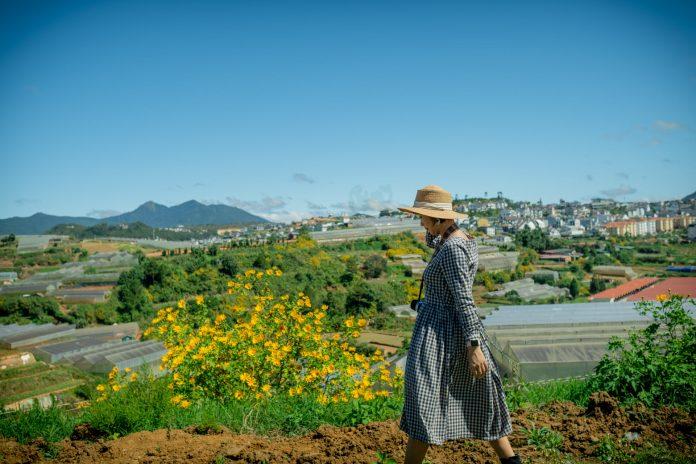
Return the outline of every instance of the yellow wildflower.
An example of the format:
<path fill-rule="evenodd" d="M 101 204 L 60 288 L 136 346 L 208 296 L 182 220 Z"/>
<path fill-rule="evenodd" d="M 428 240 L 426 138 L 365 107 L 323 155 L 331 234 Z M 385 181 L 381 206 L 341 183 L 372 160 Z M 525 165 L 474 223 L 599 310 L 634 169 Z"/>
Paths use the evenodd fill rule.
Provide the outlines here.
<path fill-rule="evenodd" d="M 186 301 L 184 299 L 180 299 L 177 304 L 178 308 L 183 309 L 186 307 Z"/>

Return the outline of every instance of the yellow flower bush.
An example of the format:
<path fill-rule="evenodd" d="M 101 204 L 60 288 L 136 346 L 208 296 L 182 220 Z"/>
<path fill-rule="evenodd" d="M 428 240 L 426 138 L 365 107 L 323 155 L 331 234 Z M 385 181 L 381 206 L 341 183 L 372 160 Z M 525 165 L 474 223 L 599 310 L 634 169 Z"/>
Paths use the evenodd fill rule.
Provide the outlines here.
<path fill-rule="evenodd" d="M 121 370 L 115 366 L 108 374 L 108 380 L 106 384 L 100 384 L 96 386 L 96 390 L 101 394 L 95 401 L 104 401 L 113 393 L 117 392 L 126 387 L 127 384 L 137 380 L 140 375 L 129 368 Z"/>
<path fill-rule="evenodd" d="M 248 270 L 228 283 L 228 296 L 221 312 L 212 315 L 208 312 L 203 298 L 195 298 L 192 302 L 180 301 L 176 306 L 160 310 L 145 333 L 161 339 L 168 350 L 162 361 L 161 369 L 171 371 L 170 389 L 175 393 L 172 402 L 186 408 L 193 399 L 210 398 L 260 401 L 278 394 L 311 396 L 322 404 L 344 402 L 358 399 L 369 401 L 380 396 L 389 396 L 392 388 L 402 381 L 402 374 L 398 369 L 391 373 L 379 349 L 368 356 L 360 354 L 347 341 L 358 337 L 367 323 L 366 319 L 347 318 L 338 333 L 329 334 L 326 325 L 327 306 L 314 307 L 306 294 L 274 296 L 269 288 L 270 281 L 282 275 L 280 269 L 272 268 L 264 271 Z"/>

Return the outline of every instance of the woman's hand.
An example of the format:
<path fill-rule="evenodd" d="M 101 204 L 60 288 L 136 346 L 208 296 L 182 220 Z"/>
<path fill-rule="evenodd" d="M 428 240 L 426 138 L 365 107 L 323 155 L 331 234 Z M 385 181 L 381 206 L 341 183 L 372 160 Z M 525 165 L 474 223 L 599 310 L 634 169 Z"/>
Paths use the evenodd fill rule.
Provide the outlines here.
<path fill-rule="evenodd" d="M 480 346 L 476 346 L 474 347 L 467 347 L 467 353 L 469 365 L 469 370 L 471 371 L 475 378 L 482 378 L 488 370 L 488 365 Z"/>

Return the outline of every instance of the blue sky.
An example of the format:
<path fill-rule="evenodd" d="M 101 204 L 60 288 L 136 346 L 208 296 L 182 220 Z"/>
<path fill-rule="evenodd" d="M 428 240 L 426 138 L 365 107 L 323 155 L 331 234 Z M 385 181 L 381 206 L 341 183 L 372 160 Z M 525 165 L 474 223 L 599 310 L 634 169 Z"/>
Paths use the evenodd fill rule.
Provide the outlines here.
<path fill-rule="evenodd" d="M 679 198 L 696 190 L 696 8 L 695 2 L 361 2 L 79 2 L 4 1 L 0 5 L 0 154 L 3 166 L 0 187 L 0 217 L 25 216 L 41 211 L 51 214 L 100 216 L 132 210 L 149 199 L 170 206 L 190 199 L 235 205 L 272 219 L 289 220 L 314 213 L 367 211 L 412 202 L 417 188 L 434 183 L 462 196 L 502 193 L 516 200 L 584 200 L 598 196 L 629 200 Z"/>

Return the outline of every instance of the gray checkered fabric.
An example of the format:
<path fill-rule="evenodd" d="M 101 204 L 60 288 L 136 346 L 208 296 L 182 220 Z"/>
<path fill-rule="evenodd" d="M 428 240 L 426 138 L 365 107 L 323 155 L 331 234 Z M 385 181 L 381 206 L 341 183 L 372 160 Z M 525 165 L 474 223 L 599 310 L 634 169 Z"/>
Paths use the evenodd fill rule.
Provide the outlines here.
<path fill-rule="evenodd" d="M 436 250 L 424 272 L 425 297 L 417 316 L 410 345 L 405 371 L 405 403 L 399 427 L 410 437 L 431 444 L 439 445 L 448 439 L 473 438 L 490 441 L 509 435 L 512 431 L 511 421 L 497 367 L 488 348 L 482 326 L 476 313 L 472 292 L 472 286 L 478 263 L 478 253 L 476 241 L 451 235 L 443 244 L 440 238 L 426 232 L 426 243 Z M 489 368 L 484 377 L 477 380 L 469 370 L 466 354 L 465 340 L 474 338 L 479 340 Z"/>

